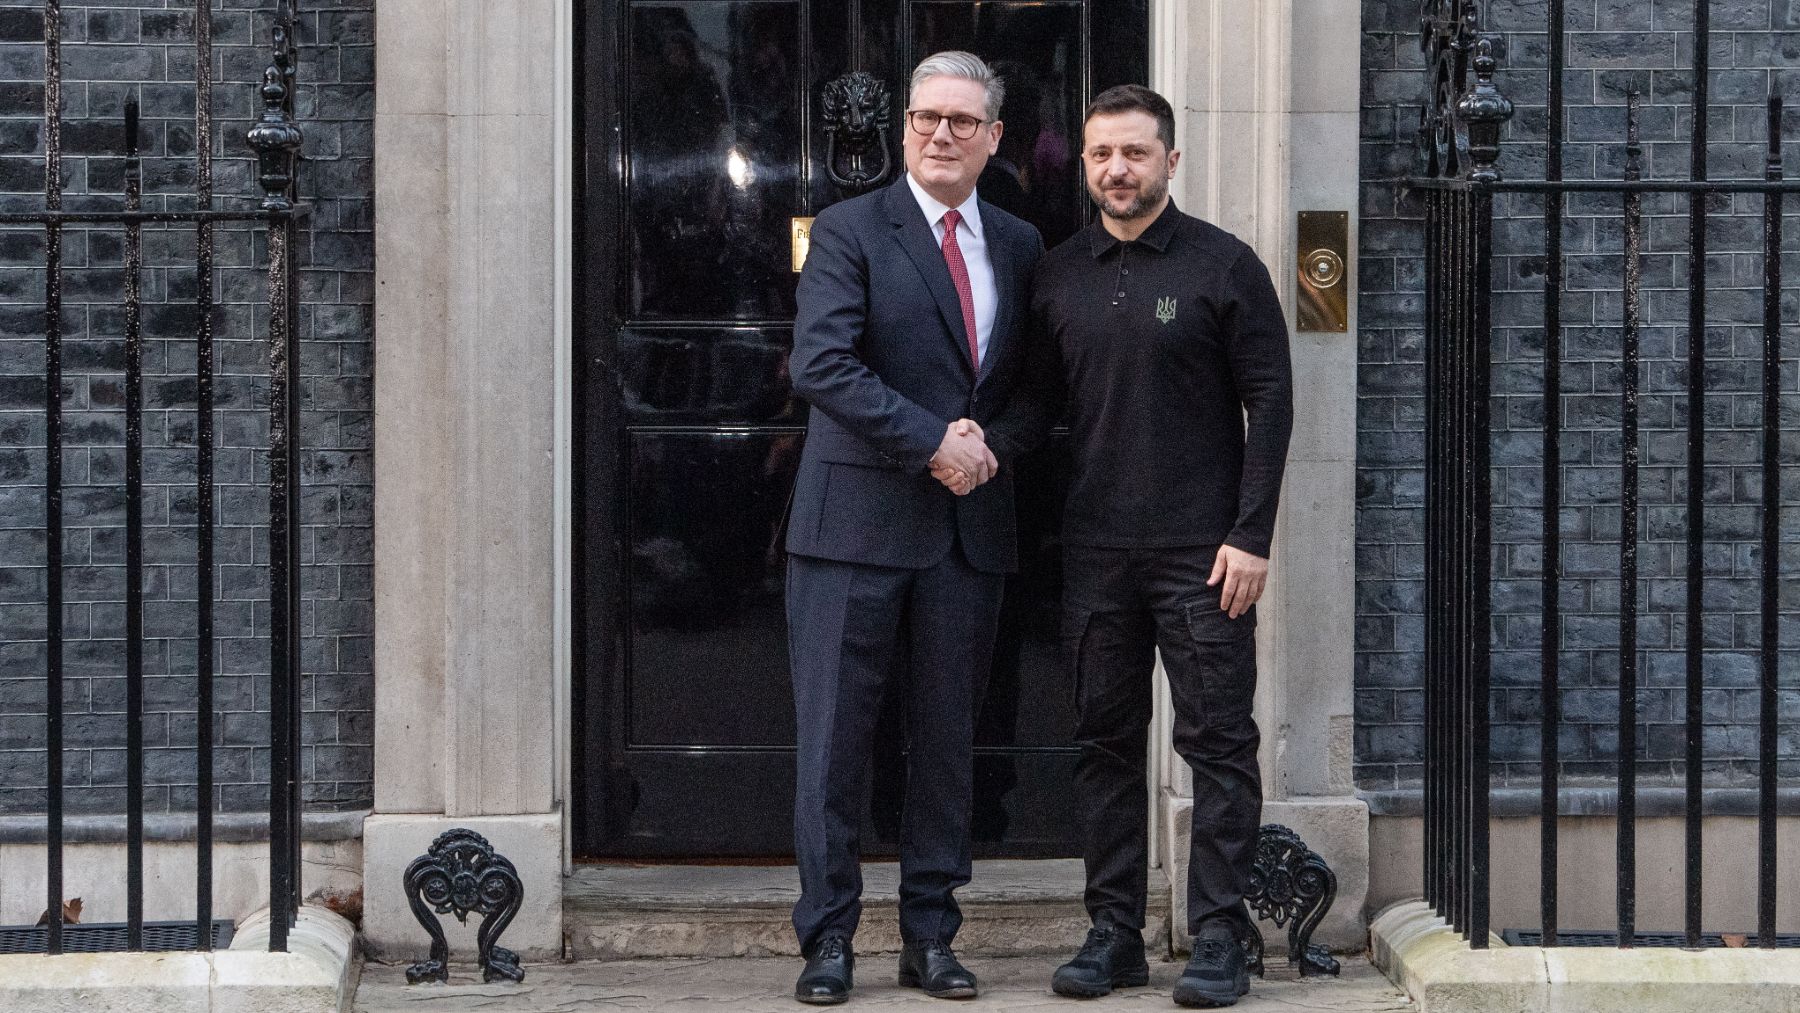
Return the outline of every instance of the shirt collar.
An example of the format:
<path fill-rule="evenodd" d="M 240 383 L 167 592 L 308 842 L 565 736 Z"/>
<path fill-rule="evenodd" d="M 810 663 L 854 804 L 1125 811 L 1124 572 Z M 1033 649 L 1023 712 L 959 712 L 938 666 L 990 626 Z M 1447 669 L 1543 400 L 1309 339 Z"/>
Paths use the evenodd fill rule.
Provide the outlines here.
<path fill-rule="evenodd" d="M 908 172 L 905 177 L 908 185 L 927 221 L 931 226 L 936 226 L 950 207 L 934 199 Z M 956 209 L 960 212 L 963 223 L 976 239 L 983 239 L 983 228 L 978 206 L 978 195 L 972 190 L 970 196 Z"/>
<path fill-rule="evenodd" d="M 1159 253 L 1164 252 L 1175 233 L 1179 220 L 1179 213 L 1172 198 L 1155 221 L 1137 238 L 1136 242 L 1154 249 Z M 1098 217 L 1089 230 L 1090 251 L 1097 260 L 1121 242 L 1106 229 L 1103 218 Z"/>

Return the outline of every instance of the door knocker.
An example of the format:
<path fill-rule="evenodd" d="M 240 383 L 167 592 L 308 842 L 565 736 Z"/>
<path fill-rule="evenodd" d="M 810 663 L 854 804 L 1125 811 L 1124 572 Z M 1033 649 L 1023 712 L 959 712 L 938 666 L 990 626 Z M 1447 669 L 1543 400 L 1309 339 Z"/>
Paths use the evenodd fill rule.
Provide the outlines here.
<path fill-rule="evenodd" d="M 892 159 L 888 140 L 891 118 L 888 90 L 880 80 L 865 71 L 853 71 L 828 82 L 823 89 L 823 117 L 827 141 L 826 166 L 829 179 L 841 189 L 859 193 L 886 183 L 892 171 Z M 879 169 L 871 172 L 869 166 L 879 151 Z M 846 170 L 840 173 L 840 159 L 848 162 Z"/>

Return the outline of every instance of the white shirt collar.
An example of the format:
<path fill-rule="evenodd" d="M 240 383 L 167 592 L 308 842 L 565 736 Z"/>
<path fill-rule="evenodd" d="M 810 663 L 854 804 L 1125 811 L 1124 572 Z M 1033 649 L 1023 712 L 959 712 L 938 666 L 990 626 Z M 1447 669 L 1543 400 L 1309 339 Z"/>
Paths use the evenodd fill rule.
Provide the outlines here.
<path fill-rule="evenodd" d="M 946 212 L 951 209 L 931 196 L 908 172 L 905 178 L 928 223 L 933 226 L 937 226 Z M 972 190 L 970 195 L 958 208 L 964 225 L 976 239 L 983 239 L 982 221 L 979 213 L 977 192 Z"/>

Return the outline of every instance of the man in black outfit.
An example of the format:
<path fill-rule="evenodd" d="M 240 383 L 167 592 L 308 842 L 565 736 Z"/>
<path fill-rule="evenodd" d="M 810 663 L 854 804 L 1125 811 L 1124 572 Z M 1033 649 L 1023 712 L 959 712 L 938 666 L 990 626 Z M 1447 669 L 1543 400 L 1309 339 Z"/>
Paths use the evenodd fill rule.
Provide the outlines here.
<path fill-rule="evenodd" d="M 1082 159 L 1090 193 L 1102 213 L 1097 222 L 1043 257 L 1035 276 L 1032 407 L 1000 418 L 987 428 L 989 440 L 1013 442 L 1044 429 L 1066 397 L 1075 460 L 1065 522 L 1064 637 L 1078 693 L 1076 796 L 1085 826 L 1086 904 L 1094 926 L 1078 956 L 1054 972 L 1053 989 L 1064 996 L 1092 997 L 1148 980 L 1142 937 L 1147 886 L 1146 735 L 1152 715 L 1152 672 L 1159 647 L 1175 707 L 1173 745 L 1194 771 L 1193 829 L 1187 889 L 1193 956 L 1176 985 L 1175 1000 L 1183 1006 L 1231 1006 L 1249 987 L 1240 940 L 1251 924 L 1245 902 L 1260 819 L 1259 733 L 1251 713 L 1255 686 L 1254 605 L 1263 591 L 1292 420 L 1292 384 L 1286 320 L 1266 268 L 1243 241 L 1175 209 L 1167 190 L 1178 160 L 1170 104 L 1146 87 L 1122 86 L 1100 94 L 1087 111 Z"/>

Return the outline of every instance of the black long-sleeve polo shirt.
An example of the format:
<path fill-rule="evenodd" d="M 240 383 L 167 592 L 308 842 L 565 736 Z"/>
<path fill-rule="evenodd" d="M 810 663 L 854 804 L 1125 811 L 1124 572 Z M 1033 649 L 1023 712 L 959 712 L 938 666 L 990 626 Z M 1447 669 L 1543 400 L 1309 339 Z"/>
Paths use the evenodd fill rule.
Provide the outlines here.
<path fill-rule="evenodd" d="M 1075 466 L 1064 522 L 1064 541 L 1078 545 L 1143 548 L 1225 544 L 1268 557 L 1292 424 L 1291 362 L 1285 318 L 1266 268 L 1247 244 L 1211 224 L 1181 213 L 1172 202 L 1136 241 L 1120 242 L 1098 221 L 1045 255 L 1036 272 L 1033 299 L 1031 407 L 998 425 L 1000 441 L 1022 448 L 1057 415 L 1065 397 Z"/>

